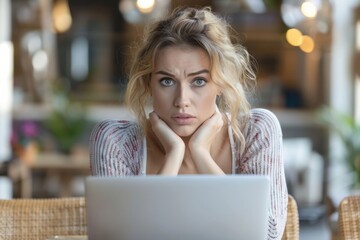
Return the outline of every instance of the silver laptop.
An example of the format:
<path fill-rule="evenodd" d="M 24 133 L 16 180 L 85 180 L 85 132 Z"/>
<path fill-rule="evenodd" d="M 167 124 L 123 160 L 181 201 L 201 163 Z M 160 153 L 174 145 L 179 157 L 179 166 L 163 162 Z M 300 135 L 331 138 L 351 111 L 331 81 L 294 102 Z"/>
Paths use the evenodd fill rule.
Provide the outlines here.
<path fill-rule="evenodd" d="M 148 176 L 119 178 L 99 177 L 87 177 L 85 186 L 88 233 L 88 240 L 95 240 L 117 239 L 126 240 L 186 240 L 190 239 L 201 240 L 218 240 L 222 239 L 233 240 L 245 239 L 258 240 L 266 240 L 268 217 L 269 193 L 269 179 L 263 176 L 247 175 L 216 176 L 204 175 L 183 175 L 178 177 Z"/>

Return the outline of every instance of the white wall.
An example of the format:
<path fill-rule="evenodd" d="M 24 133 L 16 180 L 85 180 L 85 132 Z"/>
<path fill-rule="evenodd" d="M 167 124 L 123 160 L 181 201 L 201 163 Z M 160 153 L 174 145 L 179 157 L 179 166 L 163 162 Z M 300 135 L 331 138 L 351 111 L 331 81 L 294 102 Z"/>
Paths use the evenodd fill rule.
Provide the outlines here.
<path fill-rule="evenodd" d="M 353 86 L 354 78 L 352 71 L 352 61 L 354 50 L 354 7 L 358 5 L 360 2 L 359 0 L 332 0 L 333 22 L 330 72 L 329 95 L 329 102 L 330 106 L 342 112 L 346 113 L 353 114 L 354 106 Z M 339 139 L 334 136 L 330 139 L 329 156 L 330 154 L 329 179 L 329 195 L 336 195 L 346 190 L 351 179 L 344 177 L 346 172 L 345 165 L 344 152 Z"/>
<path fill-rule="evenodd" d="M 10 145 L 9 141 L 11 132 L 11 108 L 12 102 L 13 80 L 13 46 L 10 40 L 11 36 L 11 4 L 10 0 L 0 0 L 0 162 L 9 159 L 11 154 Z M 8 199 L 12 197 L 12 186 L 10 180 L 6 177 L 0 177 L 0 199 Z"/>
<path fill-rule="evenodd" d="M 354 7 L 360 2 L 357 0 L 341 0 L 343 1 L 333 0 L 332 4 L 333 14 L 332 44 L 331 54 L 330 81 L 330 105 L 335 108 L 344 112 L 352 113 L 353 107 L 352 85 L 353 81 L 352 66 L 352 60 L 354 49 L 354 27 L 353 22 L 354 14 L 353 16 Z"/>
<path fill-rule="evenodd" d="M 11 132 L 11 108 L 12 102 L 13 80 L 13 46 L 10 40 L 11 36 L 11 4 L 10 0 L 0 0 L 0 92 L 0 137 L 0 161 L 7 160 L 10 156 L 10 145 L 9 141 Z"/>

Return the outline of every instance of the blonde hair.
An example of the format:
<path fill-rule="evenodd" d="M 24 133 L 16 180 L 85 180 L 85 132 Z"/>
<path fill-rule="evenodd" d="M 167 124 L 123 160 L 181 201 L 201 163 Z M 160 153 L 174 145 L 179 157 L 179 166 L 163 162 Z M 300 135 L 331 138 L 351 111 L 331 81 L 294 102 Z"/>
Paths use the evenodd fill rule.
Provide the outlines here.
<path fill-rule="evenodd" d="M 251 62 L 251 57 L 243 46 L 231 42 L 229 30 L 232 30 L 226 21 L 212 13 L 209 7 L 198 9 L 186 7 L 175 9 L 168 17 L 153 24 L 149 27 L 142 44 L 133 62 L 130 72 L 129 80 L 125 97 L 125 101 L 129 107 L 136 115 L 143 130 L 146 128 L 146 113 L 145 108 L 150 96 L 150 91 L 149 84 L 155 61 L 158 51 L 166 46 L 183 44 L 201 48 L 206 51 L 210 59 L 212 80 L 221 90 L 221 94 L 217 101 L 220 112 L 229 113 L 229 120 L 235 136 L 241 142 L 241 146 L 244 146 L 245 139 L 243 135 L 243 127 L 249 113 L 250 107 L 245 92 L 251 84 L 249 85 L 256 77 Z M 239 114 L 242 120 L 239 121 Z"/>

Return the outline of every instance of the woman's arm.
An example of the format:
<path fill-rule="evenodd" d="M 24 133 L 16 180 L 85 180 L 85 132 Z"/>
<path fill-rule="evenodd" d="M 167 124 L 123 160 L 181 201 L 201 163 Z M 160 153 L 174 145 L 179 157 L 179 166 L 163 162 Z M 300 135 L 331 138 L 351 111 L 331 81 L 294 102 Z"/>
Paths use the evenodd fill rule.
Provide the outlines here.
<path fill-rule="evenodd" d="M 140 174 L 141 166 L 141 162 L 143 157 L 142 144 L 142 137 L 140 128 L 136 123 L 128 121 L 123 121 L 107 120 L 97 124 L 93 129 L 90 139 L 90 162 L 91 174 L 97 176 L 123 176 L 136 175 Z"/>
<path fill-rule="evenodd" d="M 224 124 L 223 115 L 219 111 L 217 107 L 214 114 L 200 126 L 198 130 L 194 133 L 189 142 L 189 149 L 191 153 L 191 156 L 199 172 L 203 174 L 210 174 L 225 175 L 224 171 L 220 168 L 213 158 L 210 153 L 210 149 L 213 143 L 218 140 L 219 134 Z"/>
<path fill-rule="evenodd" d="M 281 239 L 285 227 L 287 214 L 287 205 L 288 195 L 284 171 L 282 151 L 282 134 L 280 125 L 274 114 L 269 111 L 262 109 L 254 109 L 251 113 L 250 121 L 246 132 L 246 144 L 244 154 L 240 160 L 238 172 L 243 173 L 265 175 L 270 178 L 270 195 L 268 239 Z"/>
<path fill-rule="evenodd" d="M 165 151 L 165 158 L 164 163 L 157 174 L 161 175 L 165 175 L 174 176 L 178 175 L 179 170 L 182 164 L 185 152 L 185 145 L 181 138 L 162 120 L 158 116 L 154 111 L 149 114 L 150 123 L 151 123 L 152 130 L 155 134 L 161 143 Z"/>

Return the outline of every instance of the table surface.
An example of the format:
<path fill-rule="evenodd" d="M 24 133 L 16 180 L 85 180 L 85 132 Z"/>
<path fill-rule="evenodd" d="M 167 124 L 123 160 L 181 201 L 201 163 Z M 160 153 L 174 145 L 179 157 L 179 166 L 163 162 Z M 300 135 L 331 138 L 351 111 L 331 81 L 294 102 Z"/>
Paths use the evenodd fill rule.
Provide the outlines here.
<path fill-rule="evenodd" d="M 45 154 L 46 153 L 42 154 L 39 154 L 39 155 L 34 163 L 30 165 L 30 168 L 35 170 L 36 169 L 58 169 L 58 170 L 62 169 L 66 170 L 67 169 L 73 169 L 80 170 L 89 171 L 90 168 L 89 163 L 89 158 L 84 156 L 70 156 L 59 154 L 55 154 L 51 153 Z"/>

